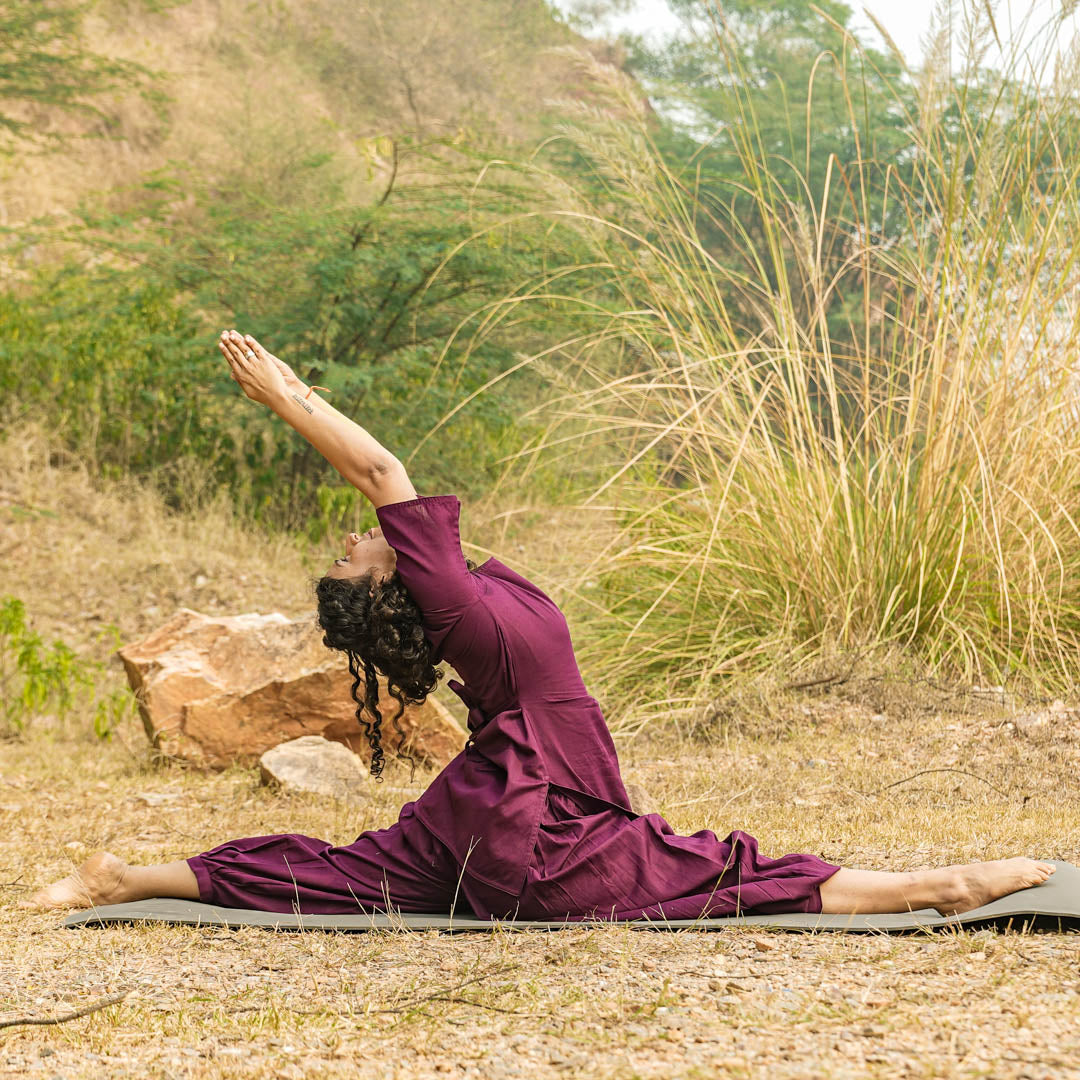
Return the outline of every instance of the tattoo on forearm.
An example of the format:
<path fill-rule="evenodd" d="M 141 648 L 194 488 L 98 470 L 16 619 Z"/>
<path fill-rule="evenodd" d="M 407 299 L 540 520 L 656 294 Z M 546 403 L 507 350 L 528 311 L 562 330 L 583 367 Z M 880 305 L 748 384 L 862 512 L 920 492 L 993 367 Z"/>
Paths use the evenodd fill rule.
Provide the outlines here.
<path fill-rule="evenodd" d="M 292 398 L 305 409 L 309 414 L 313 414 L 313 406 L 298 395 L 294 393 Z"/>

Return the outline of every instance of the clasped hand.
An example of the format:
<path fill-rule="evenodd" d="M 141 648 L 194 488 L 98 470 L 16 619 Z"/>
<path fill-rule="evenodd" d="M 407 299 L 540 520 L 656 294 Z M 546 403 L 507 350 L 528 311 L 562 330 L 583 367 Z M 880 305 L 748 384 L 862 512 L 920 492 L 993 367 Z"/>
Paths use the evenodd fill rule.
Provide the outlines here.
<path fill-rule="evenodd" d="M 288 365 L 268 352 L 250 335 L 241 335 L 235 330 L 223 331 L 217 346 L 228 361 L 232 377 L 250 399 L 267 405 L 287 391 L 293 391 L 302 384 Z"/>

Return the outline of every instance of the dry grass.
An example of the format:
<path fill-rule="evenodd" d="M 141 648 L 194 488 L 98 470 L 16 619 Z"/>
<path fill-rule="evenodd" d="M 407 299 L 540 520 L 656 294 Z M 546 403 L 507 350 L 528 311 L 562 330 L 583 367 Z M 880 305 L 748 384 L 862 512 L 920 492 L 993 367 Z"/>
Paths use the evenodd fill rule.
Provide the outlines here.
<path fill-rule="evenodd" d="M 870 120 L 857 63 L 836 70 L 853 147 L 815 165 L 790 160 L 751 76 L 737 66 L 742 46 L 718 35 L 716 129 L 691 162 L 679 163 L 653 142 L 653 123 L 631 78 L 581 57 L 598 99 L 568 109 L 563 135 L 594 173 L 589 183 L 570 181 L 537 157 L 538 216 L 574 226 L 590 246 L 581 266 L 551 265 L 545 278 L 497 301 L 461 353 L 482 342 L 489 328 L 564 296 L 569 310 L 560 338 L 548 333 L 526 358 L 558 387 L 536 410 L 550 423 L 543 437 L 519 455 L 522 474 L 542 459 L 579 479 L 584 504 L 617 509 L 620 528 L 594 552 L 586 573 L 604 579 L 610 610 L 588 627 L 588 651 L 617 717 L 666 681 L 669 697 L 698 705 L 753 670 L 820 658 L 829 649 L 899 646 L 950 677 L 1063 691 L 1075 685 L 1080 623 L 1080 530 L 1072 510 L 1080 483 L 1075 357 L 1080 340 L 1077 155 L 1073 150 L 1080 53 L 1054 69 L 1054 86 L 1039 87 L 1038 68 L 1055 54 L 1007 47 L 998 67 L 976 68 L 991 34 L 988 4 L 965 3 L 964 74 L 946 86 L 939 106 L 916 109 L 901 82 L 890 86 L 890 108 L 904 134 L 903 165 L 874 156 L 880 119 Z M 793 105 L 789 120 L 820 147 L 836 141 Z M 602 274 L 607 294 L 586 287 Z M 823 52 L 822 70 L 839 59 Z"/>
<path fill-rule="evenodd" d="M 274 796 L 246 769 L 211 775 L 153 768 L 134 724 L 111 747 L 47 734 L 4 746 L 0 780 L 0 942 L 0 1020 L 66 1011 L 126 989 L 124 1002 L 61 1027 L 4 1030 L 0 1069 L 27 1076 L 481 1076 L 1056 1076 L 1077 1075 L 1080 946 L 1075 935 L 961 933 L 900 938 L 765 934 L 743 931 L 667 934 L 612 929 L 445 937 L 429 933 L 281 934 L 153 927 L 63 930 L 56 915 L 26 915 L 14 907 L 25 886 L 62 874 L 90 851 L 103 846 L 138 861 L 183 857 L 234 836 L 293 830 L 345 843 L 363 828 L 392 823 L 400 801 L 417 796 L 427 778 L 393 774 L 367 806 Z M 1080 862 L 1077 789 L 1080 725 L 1024 738 L 995 712 L 932 714 L 903 722 L 848 703 L 822 701 L 809 705 L 803 734 L 782 740 L 740 736 L 710 747 L 640 738 L 620 747 L 626 778 L 645 784 L 677 830 L 748 828 L 767 851 L 812 850 L 844 864 L 898 869 L 1024 851 Z M 958 768 L 982 777 L 940 772 L 864 796 L 922 768 Z"/>
<path fill-rule="evenodd" d="M 348 936 L 140 927 L 63 931 L 56 915 L 28 915 L 14 907 L 28 886 L 59 876 L 97 847 L 140 862 L 185 857 L 234 836 L 294 830 L 346 843 L 364 828 L 386 826 L 431 777 L 395 770 L 363 807 L 283 797 L 260 787 L 254 772 L 239 769 L 209 775 L 153 765 L 138 722 L 129 718 L 109 745 L 81 732 L 76 717 L 62 730 L 40 719 L 24 741 L 0 743 L 0 1020 L 64 1013 L 124 990 L 123 1002 L 61 1026 L 0 1028 L 0 1073 L 31 1077 L 512 1076 L 655 1077 L 936 1076 L 1057 1077 L 1077 1074 L 1080 946 L 1075 935 L 954 934 L 900 938 L 750 933 L 639 933 L 624 928 L 452 937 L 401 932 Z M 1002 706 L 880 676 L 798 697 L 777 691 L 761 698 L 762 716 L 743 704 L 710 744 L 677 735 L 618 739 L 626 779 L 643 784 L 677 831 L 744 829 L 758 837 L 766 854 L 807 849 L 844 865 L 900 869 L 1023 852 L 1080 862 L 1080 724 L 1067 712 L 1053 725 L 1018 729 Z M 182 603 L 209 611 L 280 610 L 298 617 L 310 611 L 306 582 L 330 552 L 251 532 L 220 502 L 189 519 L 170 516 L 154 494 L 124 485 L 91 483 L 77 462 L 54 458 L 47 435 L 27 428 L 0 445 L 0 590 L 23 597 L 37 627 L 101 659 L 111 646 L 97 628 L 112 621 L 123 641 L 143 633 Z M 568 571 L 574 515 L 533 507 L 470 507 L 477 557 L 489 549 L 550 581 Z"/>
<path fill-rule="evenodd" d="M 344 538 L 329 538 L 321 546 L 277 532 L 258 530 L 240 519 L 225 497 L 207 495 L 206 480 L 189 461 L 180 486 L 185 504 L 200 507 L 187 515 L 172 513 L 152 486 L 131 480 L 104 480 L 93 477 L 86 463 L 62 449 L 59 438 L 34 422 L 4 431 L 0 440 L 0 595 L 11 594 L 24 600 L 35 628 L 48 640 L 58 635 L 88 659 L 108 661 L 118 643 L 138 639 L 166 620 L 181 605 L 212 614 L 279 611 L 292 618 L 314 617 L 313 582 L 340 553 Z M 462 530 L 467 554 L 479 563 L 495 552 L 511 566 L 534 578 L 560 603 L 588 594 L 576 586 L 575 563 L 587 559 L 587 545 L 576 543 L 574 530 L 582 527 L 572 508 L 550 508 L 529 499 L 508 497 L 464 506 Z M 460 714 L 460 699 L 440 686 L 441 701 Z M 593 514 L 588 527 L 594 537 L 602 526 Z M 122 665 L 112 658 L 118 686 L 122 684 Z"/>
<path fill-rule="evenodd" d="M 150 11 L 140 2 L 105 0 L 85 23 L 87 46 L 109 57 L 133 60 L 162 75 L 161 87 L 172 99 L 164 121 L 134 95 L 108 104 L 111 123 L 26 112 L 24 118 L 74 137 L 70 147 L 53 156 L 24 153 L 0 163 L 0 225 L 16 227 L 43 214 L 66 214 L 93 192 L 110 191 L 114 206 L 123 204 L 123 191 L 152 171 L 178 162 L 216 177 L 241 172 L 272 188 L 311 155 L 328 151 L 337 156 L 343 197 L 364 204 L 382 193 L 391 175 L 385 140 L 409 132 L 421 141 L 464 132 L 516 139 L 535 138 L 537 104 L 566 84 L 569 70 L 544 52 L 575 37 L 551 18 L 543 4 L 518 5 L 512 20 L 495 0 L 475 0 L 443 8 L 418 0 L 350 4 L 335 0 L 285 0 L 272 4 L 223 3 L 218 0 L 185 0 Z"/>

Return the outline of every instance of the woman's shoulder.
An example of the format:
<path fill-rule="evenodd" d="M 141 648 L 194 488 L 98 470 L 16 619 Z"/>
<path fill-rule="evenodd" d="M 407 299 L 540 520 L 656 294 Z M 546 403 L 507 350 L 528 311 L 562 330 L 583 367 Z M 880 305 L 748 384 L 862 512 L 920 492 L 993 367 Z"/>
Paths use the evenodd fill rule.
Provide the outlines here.
<path fill-rule="evenodd" d="M 527 592 L 541 596 L 550 601 L 550 599 L 536 583 L 510 567 L 495 556 L 491 556 L 473 572 L 486 577 L 509 583 Z"/>

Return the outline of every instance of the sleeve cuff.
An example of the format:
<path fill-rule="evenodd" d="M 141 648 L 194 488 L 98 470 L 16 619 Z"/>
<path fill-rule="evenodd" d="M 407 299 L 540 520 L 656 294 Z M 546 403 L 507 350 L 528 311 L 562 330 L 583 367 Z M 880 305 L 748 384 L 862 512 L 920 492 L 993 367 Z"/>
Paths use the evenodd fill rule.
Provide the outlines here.
<path fill-rule="evenodd" d="M 414 505 L 418 506 L 428 503 L 434 503 L 454 501 L 455 502 L 459 501 L 457 496 L 453 494 L 443 494 L 439 495 L 434 495 L 418 496 L 414 499 L 400 502 L 383 504 L 375 509 L 377 514 L 383 510 L 392 508 L 396 509 Z"/>

